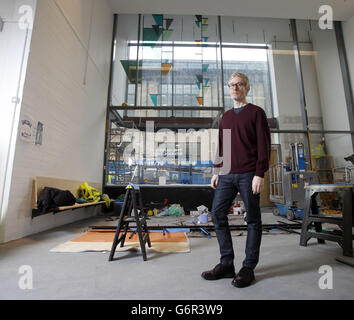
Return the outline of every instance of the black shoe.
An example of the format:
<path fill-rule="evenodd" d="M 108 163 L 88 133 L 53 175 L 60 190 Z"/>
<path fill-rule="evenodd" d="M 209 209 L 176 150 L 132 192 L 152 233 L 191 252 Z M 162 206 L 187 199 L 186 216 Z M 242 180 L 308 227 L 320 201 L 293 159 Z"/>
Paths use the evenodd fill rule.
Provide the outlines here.
<path fill-rule="evenodd" d="M 228 265 L 218 264 L 212 270 L 206 271 L 201 274 L 202 277 L 207 280 L 216 280 L 224 278 L 234 278 L 235 276 L 235 270 L 233 265 L 227 266 Z"/>
<path fill-rule="evenodd" d="M 233 280 L 232 283 L 235 287 L 241 288 L 249 286 L 255 279 L 253 270 L 251 268 L 243 267 L 242 267 L 239 272 Z"/>

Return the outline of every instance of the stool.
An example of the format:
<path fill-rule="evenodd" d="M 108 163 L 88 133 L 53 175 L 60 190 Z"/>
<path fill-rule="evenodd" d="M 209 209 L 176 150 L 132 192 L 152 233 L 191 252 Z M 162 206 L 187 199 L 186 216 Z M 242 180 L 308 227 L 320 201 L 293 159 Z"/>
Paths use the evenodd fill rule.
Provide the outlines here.
<path fill-rule="evenodd" d="M 352 232 L 353 220 L 353 184 L 345 184 L 341 185 L 331 184 L 324 184 L 322 185 L 311 185 L 305 186 L 305 203 L 302 221 L 302 228 L 300 240 L 300 246 L 306 246 L 309 239 L 313 237 L 318 239 L 318 243 L 325 243 L 325 240 L 334 241 L 338 243 L 343 249 L 343 256 L 353 257 L 353 246 L 352 242 L 353 238 Z M 317 206 L 316 195 L 321 192 L 336 192 L 340 194 L 342 198 L 342 217 L 331 217 L 320 214 Z M 331 232 L 322 230 L 322 223 L 326 223 L 337 224 L 342 230 L 338 232 Z M 308 230 L 313 222 L 314 224 L 315 232 Z"/>
<path fill-rule="evenodd" d="M 149 247 L 151 247 L 151 244 L 147 227 L 146 220 L 146 215 L 145 211 L 143 207 L 141 195 L 139 186 L 134 184 L 130 184 L 125 188 L 127 189 L 124 200 L 120 215 L 118 220 L 118 224 L 109 258 L 109 261 L 112 261 L 114 256 L 117 245 L 120 243 L 120 246 L 123 247 L 127 235 L 128 229 L 130 223 L 134 223 L 136 227 L 136 231 L 138 234 L 140 245 L 142 252 L 144 262 L 147 260 L 145 245 L 147 241 Z M 121 236 L 119 236 L 122 230 L 123 227 L 123 231 Z M 134 216 L 132 216 L 132 212 L 134 209 Z"/>

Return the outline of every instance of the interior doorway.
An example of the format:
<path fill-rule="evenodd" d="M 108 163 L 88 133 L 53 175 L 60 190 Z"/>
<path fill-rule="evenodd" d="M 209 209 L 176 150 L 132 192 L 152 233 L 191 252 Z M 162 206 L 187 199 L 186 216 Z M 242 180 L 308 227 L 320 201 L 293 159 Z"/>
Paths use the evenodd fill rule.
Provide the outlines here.
<path fill-rule="evenodd" d="M 0 108 L 1 111 L 0 116 L 0 237 L 1 239 L 4 226 L 3 226 L 7 210 L 11 179 L 12 167 L 15 146 L 17 138 L 17 132 L 21 102 L 26 60 L 27 58 L 30 29 L 23 28 L 18 22 L 3 20 L 3 26 L 0 32 Z"/>

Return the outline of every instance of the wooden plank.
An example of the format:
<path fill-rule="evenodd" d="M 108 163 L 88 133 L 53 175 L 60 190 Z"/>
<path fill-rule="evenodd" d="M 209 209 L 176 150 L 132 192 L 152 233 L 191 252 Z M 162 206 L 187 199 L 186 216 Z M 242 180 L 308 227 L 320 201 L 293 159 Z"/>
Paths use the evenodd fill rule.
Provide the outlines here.
<path fill-rule="evenodd" d="M 32 209 L 32 218 L 33 218 L 46 214 L 60 212 L 68 210 L 72 210 L 87 207 L 92 206 L 101 205 L 105 204 L 105 201 L 98 201 L 100 202 L 95 202 L 80 204 L 76 203 L 75 205 L 71 206 L 63 206 L 56 209 L 57 210 L 52 209 L 46 212 L 39 212 L 38 209 Z"/>
<path fill-rule="evenodd" d="M 58 207 L 58 209 L 59 211 L 68 210 L 84 207 L 95 205 L 103 204 L 106 202 L 104 201 L 97 201 L 99 202 L 95 202 L 79 203 L 81 204 L 77 203 L 75 205 L 69 206 L 64 206 Z"/>
<path fill-rule="evenodd" d="M 327 189 L 329 193 L 330 192 L 332 192 L 329 190 L 345 188 L 344 189 L 350 188 L 354 188 L 354 184 L 314 184 L 312 185 L 308 185 L 303 188 L 307 189 L 323 189 L 323 193 L 324 191 L 325 193 Z M 317 193 L 317 190 L 316 191 Z"/>
<path fill-rule="evenodd" d="M 37 209 L 37 183 L 36 179 L 33 179 L 32 186 L 32 209 Z"/>

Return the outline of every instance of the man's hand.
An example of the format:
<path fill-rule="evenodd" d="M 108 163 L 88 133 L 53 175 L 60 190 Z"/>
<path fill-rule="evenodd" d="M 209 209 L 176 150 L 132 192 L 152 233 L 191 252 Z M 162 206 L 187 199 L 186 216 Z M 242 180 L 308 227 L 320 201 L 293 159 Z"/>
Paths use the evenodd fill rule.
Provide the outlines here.
<path fill-rule="evenodd" d="M 219 175 L 215 175 L 215 173 L 212 177 L 211 182 L 211 187 L 214 189 L 216 189 L 217 183 L 218 183 Z"/>
<path fill-rule="evenodd" d="M 261 192 L 264 186 L 264 178 L 262 178 L 258 176 L 254 176 L 253 179 L 252 184 L 252 188 L 253 194 L 257 194 Z"/>

